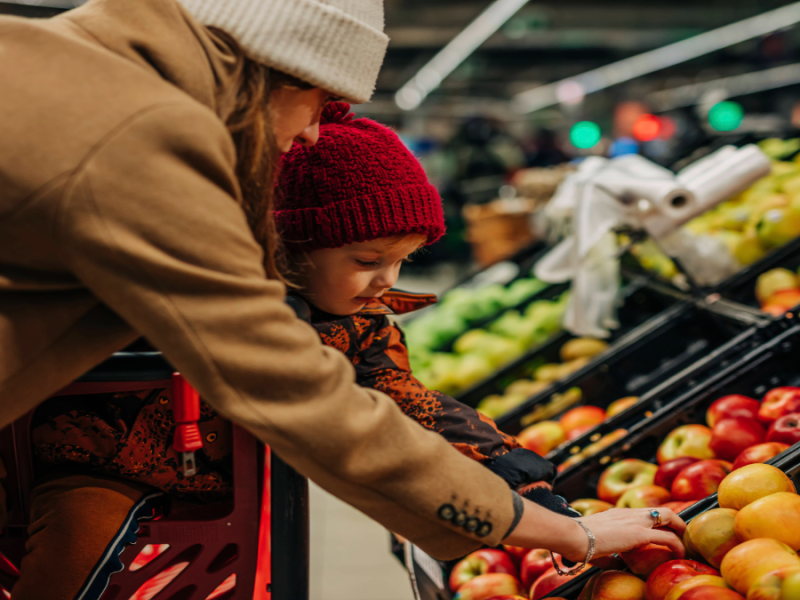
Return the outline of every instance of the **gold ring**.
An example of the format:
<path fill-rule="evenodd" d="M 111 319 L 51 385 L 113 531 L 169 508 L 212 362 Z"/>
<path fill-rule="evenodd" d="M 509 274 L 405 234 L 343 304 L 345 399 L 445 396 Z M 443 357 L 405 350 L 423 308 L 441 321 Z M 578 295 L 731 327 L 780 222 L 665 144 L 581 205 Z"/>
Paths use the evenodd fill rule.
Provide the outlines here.
<path fill-rule="evenodd" d="M 651 510 L 649 514 L 653 518 L 654 522 L 653 528 L 659 527 L 662 524 L 661 515 L 659 511 L 655 510 Z"/>

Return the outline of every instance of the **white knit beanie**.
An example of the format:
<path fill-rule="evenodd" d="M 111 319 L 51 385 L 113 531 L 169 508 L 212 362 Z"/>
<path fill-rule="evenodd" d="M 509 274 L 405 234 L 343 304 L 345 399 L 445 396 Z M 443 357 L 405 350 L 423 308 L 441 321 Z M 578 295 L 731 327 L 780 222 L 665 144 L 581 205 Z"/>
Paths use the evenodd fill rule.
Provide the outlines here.
<path fill-rule="evenodd" d="M 388 44 L 388 38 L 384 33 L 383 0 L 180 0 L 193 17 L 203 24 L 217 27 L 234 36 L 253 58 L 269 66 L 336 94 L 354 103 L 364 103 L 371 97 Z"/>

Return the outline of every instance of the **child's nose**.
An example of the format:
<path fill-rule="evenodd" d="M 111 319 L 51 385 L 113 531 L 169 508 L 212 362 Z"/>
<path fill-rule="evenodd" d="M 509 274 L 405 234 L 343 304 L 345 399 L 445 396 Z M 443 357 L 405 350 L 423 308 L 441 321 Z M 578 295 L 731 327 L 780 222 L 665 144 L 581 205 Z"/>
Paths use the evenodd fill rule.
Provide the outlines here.
<path fill-rule="evenodd" d="M 391 288 L 396 282 L 398 278 L 398 274 L 395 270 L 391 269 L 387 269 L 380 272 L 374 280 L 373 283 L 375 287 L 386 288 Z"/>

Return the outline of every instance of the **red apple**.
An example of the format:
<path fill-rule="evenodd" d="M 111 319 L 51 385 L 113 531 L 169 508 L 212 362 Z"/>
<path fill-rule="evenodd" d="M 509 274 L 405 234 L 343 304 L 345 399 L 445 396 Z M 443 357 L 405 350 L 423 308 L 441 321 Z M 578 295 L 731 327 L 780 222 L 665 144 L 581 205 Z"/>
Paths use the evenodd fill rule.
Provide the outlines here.
<path fill-rule="evenodd" d="M 764 442 L 766 435 L 764 428 L 754 419 L 747 417 L 728 417 L 717 422 L 712 429 L 712 438 L 709 446 L 717 458 L 730 461 L 734 461 L 742 451 L 750 447 Z"/>
<path fill-rule="evenodd" d="M 497 573 L 489 573 L 491 574 L 480 575 L 471 579 L 462 586 L 454 596 L 454 600 L 487 600 L 495 596 L 502 595 L 524 595 L 525 593 L 519 581 L 513 576 L 509 574 Z"/>
<path fill-rule="evenodd" d="M 606 411 L 600 407 L 587 405 L 574 408 L 566 412 L 558 421 L 568 437 L 572 431 L 577 429 L 596 426 L 604 421 L 606 417 Z"/>
<path fill-rule="evenodd" d="M 665 600 L 678 600 L 684 596 L 690 589 L 701 586 L 710 586 L 724 589 L 728 589 L 727 585 L 722 577 L 711 575 L 698 575 L 680 583 L 671 590 Z"/>
<path fill-rule="evenodd" d="M 696 561 L 692 560 L 681 559 L 667 562 L 656 568 L 647 578 L 645 600 L 664 600 L 671 589 L 681 582 L 697 575 L 709 574 L 719 576 L 719 571 Z"/>
<path fill-rule="evenodd" d="M 531 550 L 528 548 L 505 545 L 503 545 L 503 550 L 511 557 L 515 564 L 519 565 L 521 561 Z"/>
<path fill-rule="evenodd" d="M 671 490 L 674 500 L 691 501 L 697 501 L 717 492 L 720 484 L 723 480 L 732 470 L 732 465 L 726 461 L 718 460 L 702 460 L 683 469 L 673 482 Z"/>
<path fill-rule="evenodd" d="M 451 572 L 449 583 L 451 590 L 455 592 L 466 583 L 475 577 L 489 573 L 502 573 L 517 577 L 518 571 L 511 558 L 506 552 L 496 549 L 480 549 L 468 555 L 454 566 Z"/>
<path fill-rule="evenodd" d="M 683 456 L 692 456 L 702 459 L 710 459 L 715 457 L 709 446 L 711 439 L 711 429 L 700 424 L 691 424 L 678 427 L 668 434 L 657 451 L 657 459 L 659 464 L 663 464 L 668 461 Z"/>
<path fill-rule="evenodd" d="M 532 549 L 522 560 L 520 566 L 520 578 L 525 589 L 530 589 L 531 587 L 540 576 L 553 567 L 550 551 L 543 549 Z M 559 565 L 563 569 L 563 563 Z M 557 558 L 560 564 L 560 557 Z"/>
<path fill-rule="evenodd" d="M 542 421 L 526 428 L 516 437 L 521 446 L 542 456 L 547 454 L 566 440 L 566 434 L 558 422 L 552 421 Z"/>
<path fill-rule="evenodd" d="M 717 400 L 711 405 L 706 414 L 706 420 L 709 426 L 713 428 L 716 423 L 724 418 L 736 417 L 757 418 L 758 412 L 761 405 L 757 400 L 746 396 L 736 394 L 722 397 Z"/>
<path fill-rule="evenodd" d="M 620 553 L 620 556 L 632 573 L 641 577 L 646 578 L 659 566 L 676 558 L 673 553 L 668 547 L 655 544 L 649 544 L 626 552 Z"/>
<path fill-rule="evenodd" d="M 575 575 L 569 576 L 559 575 L 555 569 L 551 568 L 542 575 L 533 585 L 530 591 L 530 600 L 539 600 L 547 595 L 551 592 L 572 579 Z"/>
<path fill-rule="evenodd" d="M 777 442 L 792 445 L 800 441 L 800 412 L 796 413 L 788 414 L 779 418 L 771 424 L 767 434 L 767 442 Z"/>
<path fill-rule="evenodd" d="M 627 490 L 619 499 L 616 506 L 619 508 L 642 508 L 662 506 L 666 502 L 671 501 L 671 496 L 670 491 L 662 487 L 654 485 L 646 485 Z"/>
<path fill-rule="evenodd" d="M 680 600 L 746 600 L 739 594 L 732 590 L 713 585 L 705 585 L 692 588 L 680 596 Z"/>
<path fill-rule="evenodd" d="M 691 456 L 685 456 L 670 460 L 660 465 L 654 477 L 654 484 L 669 490 L 675 478 L 685 467 L 698 461 L 701 459 Z"/>
<path fill-rule="evenodd" d="M 679 514 L 691 506 L 695 504 L 695 501 L 673 501 L 667 502 L 661 506 L 671 509 L 675 514 Z"/>
<path fill-rule="evenodd" d="M 645 485 L 652 485 L 657 466 L 637 459 L 623 459 L 607 468 L 600 477 L 597 490 L 599 499 L 614 505 L 627 490 Z"/>
<path fill-rule="evenodd" d="M 790 447 L 788 444 L 777 442 L 765 442 L 767 443 L 758 444 L 744 450 L 736 459 L 734 463 L 734 470 L 752 464 L 765 463 L 767 462 Z"/>
<path fill-rule="evenodd" d="M 796 412 L 800 412 L 800 388 L 796 387 L 785 386 L 772 389 L 766 393 L 759 408 L 758 419 L 767 426 L 782 416 Z"/>

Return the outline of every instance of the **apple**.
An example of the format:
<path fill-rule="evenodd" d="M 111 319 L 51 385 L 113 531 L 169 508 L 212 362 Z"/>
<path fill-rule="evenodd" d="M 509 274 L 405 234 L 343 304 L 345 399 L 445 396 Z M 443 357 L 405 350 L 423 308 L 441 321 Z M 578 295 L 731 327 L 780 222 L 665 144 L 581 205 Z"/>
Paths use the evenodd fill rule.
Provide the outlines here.
<path fill-rule="evenodd" d="M 627 490 L 620 498 L 616 505 L 619 508 L 641 508 L 662 506 L 665 502 L 669 502 L 671 499 L 670 491 L 662 487 L 655 485 L 645 485 Z"/>
<path fill-rule="evenodd" d="M 692 456 L 702 459 L 712 459 L 714 455 L 709 446 L 711 439 L 711 429 L 700 424 L 691 424 L 678 427 L 668 434 L 658 449 L 657 454 L 657 460 L 660 465 L 668 461 L 683 456 Z"/>
<path fill-rule="evenodd" d="M 525 589 L 529 589 L 541 575 L 553 567 L 550 551 L 543 549 L 534 549 L 529 551 L 520 563 L 520 578 Z M 563 563 L 559 566 L 563 569 Z"/>
<path fill-rule="evenodd" d="M 681 501 L 700 500 L 716 492 L 721 482 L 732 471 L 732 464 L 719 460 L 702 460 L 684 468 L 673 481 L 671 491 L 673 499 Z"/>
<path fill-rule="evenodd" d="M 705 585 L 692 588 L 679 597 L 682 600 L 745 600 L 741 595 L 732 590 L 713 585 Z"/>
<path fill-rule="evenodd" d="M 657 466 L 638 459 L 624 459 L 608 467 L 600 477 L 597 490 L 599 499 L 614 505 L 627 490 L 645 485 L 652 485 Z"/>
<path fill-rule="evenodd" d="M 542 421 L 524 429 L 517 437 L 517 439 L 521 446 L 538 454 L 543 457 L 566 440 L 566 434 L 559 423 L 554 421 Z"/>
<path fill-rule="evenodd" d="M 758 581 L 752 585 L 747 594 L 747 600 L 788 600 L 800 598 L 800 567 L 786 567 L 769 573 L 765 575 Z"/>
<path fill-rule="evenodd" d="M 760 463 L 750 464 L 731 472 L 720 484 L 718 492 L 718 500 L 720 507 L 740 510 L 757 500 L 779 492 L 795 492 L 795 487 L 791 479 L 782 471 L 774 466 Z"/>
<path fill-rule="evenodd" d="M 800 290 L 795 289 L 789 290 L 782 290 L 773 294 L 761 306 L 762 311 L 767 312 L 776 316 L 780 316 L 800 304 Z"/>
<path fill-rule="evenodd" d="M 721 569 L 722 575 L 728 585 L 741 594 L 746 594 L 755 583 L 760 580 L 768 573 L 787 567 L 800 567 L 800 559 L 790 547 L 774 539 L 766 538 L 759 538 L 743 542 L 729 551 L 722 562 Z"/>
<path fill-rule="evenodd" d="M 586 433 L 594 429 L 597 425 L 587 425 L 585 426 L 579 427 L 572 430 L 570 432 L 568 435 L 568 441 L 572 441 L 580 437 Z"/>
<path fill-rule="evenodd" d="M 590 579 L 579 596 L 577 600 L 644 600 L 645 594 L 645 583 L 633 575 L 622 571 L 606 571 L 597 574 Z"/>
<path fill-rule="evenodd" d="M 596 406 L 587 405 L 571 409 L 564 413 L 559 420 L 560 424 L 567 436 L 573 431 L 580 428 L 593 427 L 603 422 L 606 417 L 606 413 L 604 409 Z"/>
<path fill-rule="evenodd" d="M 571 507 L 580 512 L 582 516 L 588 516 L 602 512 L 614 508 L 614 505 L 604 501 L 595 499 L 579 499 L 570 503 Z"/>
<path fill-rule="evenodd" d="M 715 401 L 709 408 L 706 414 L 706 419 L 708 426 L 713 428 L 716 423 L 724 418 L 736 417 L 757 418 L 758 412 L 761 405 L 757 400 L 743 395 L 734 394 L 722 397 Z"/>
<path fill-rule="evenodd" d="M 766 439 L 769 442 L 777 442 L 792 445 L 800 441 L 800 412 L 796 413 L 788 414 L 779 418 L 770 425 Z"/>
<path fill-rule="evenodd" d="M 744 541 L 768 537 L 784 543 L 795 551 L 800 550 L 800 496 L 791 492 L 779 492 L 758 499 L 741 509 L 736 517 L 735 529 L 739 538 Z"/>
<path fill-rule="evenodd" d="M 522 547 L 503 545 L 503 550 L 511 557 L 515 564 L 519 565 L 522 560 L 532 549 Z"/>
<path fill-rule="evenodd" d="M 661 506 L 671 509 L 677 515 L 696 503 L 695 501 L 671 501 L 663 504 Z"/>
<path fill-rule="evenodd" d="M 671 460 L 667 461 L 660 465 L 654 478 L 654 484 L 670 490 L 674 480 L 683 468 L 700 460 L 699 458 L 688 456 L 684 456 Z"/>
<path fill-rule="evenodd" d="M 763 303 L 774 294 L 782 290 L 798 289 L 798 280 L 796 275 L 790 270 L 783 268 L 776 268 L 765 272 L 758 276 L 756 283 L 755 295 L 759 302 Z"/>
<path fill-rule="evenodd" d="M 690 541 L 687 546 L 691 545 L 692 552 L 701 556 L 712 566 L 718 570 L 726 553 L 741 542 L 735 531 L 735 524 L 737 511 L 729 508 L 716 508 L 701 514 L 688 523 L 685 535 Z"/>
<path fill-rule="evenodd" d="M 646 578 L 660 565 L 675 559 L 673 552 L 667 547 L 651 543 L 629 551 L 620 553 L 620 556 L 632 573 L 641 577 Z"/>
<path fill-rule="evenodd" d="M 720 575 L 717 570 L 693 560 L 681 559 L 667 562 L 659 566 L 648 576 L 646 584 L 646 600 L 664 600 L 671 589 L 683 581 L 698 575 Z"/>
<path fill-rule="evenodd" d="M 489 573 L 503 573 L 517 577 L 518 571 L 511 558 L 506 552 L 496 549 L 480 549 L 468 555 L 453 567 L 449 581 L 450 588 L 454 592 L 467 582 L 475 577 Z"/>
<path fill-rule="evenodd" d="M 539 600 L 568 581 L 575 577 L 575 575 L 559 575 L 553 567 L 540 576 L 533 585 L 530 591 L 530 600 Z"/>
<path fill-rule="evenodd" d="M 619 399 L 611 403 L 608 407 L 606 411 L 607 418 L 617 415 L 638 402 L 639 398 L 634 396 Z"/>
<path fill-rule="evenodd" d="M 520 582 L 513 575 L 502 573 L 489 573 L 472 578 L 459 588 L 453 600 L 487 600 L 495 596 L 502 595 L 524 595 L 525 591 L 522 587 Z"/>
<path fill-rule="evenodd" d="M 720 588 L 728 589 L 727 585 L 722 577 L 713 575 L 699 575 L 683 581 L 670 590 L 665 600 L 677 600 L 683 597 L 684 594 L 693 588 L 701 586 L 713 586 Z"/>
<path fill-rule="evenodd" d="M 766 432 L 758 421 L 749 417 L 727 417 L 717 422 L 712 429 L 712 438 L 710 444 L 710 448 L 717 458 L 729 461 L 734 461 L 740 453 L 750 447 L 765 442 Z"/>
<path fill-rule="evenodd" d="M 760 463 L 764 463 L 791 447 L 787 444 L 776 442 L 766 442 L 748 448 L 741 453 L 734 462 L 734 471 L 746 465 Z"/>
<path fill-rule="evenodd" d="M 772 389 L 765 394 L 758 412 L 758 419 L 764 424 L 769 425 L 782 416 L 795 412 L 800 412 L 800 388 L 796 387 L 786 386 Z"/>

